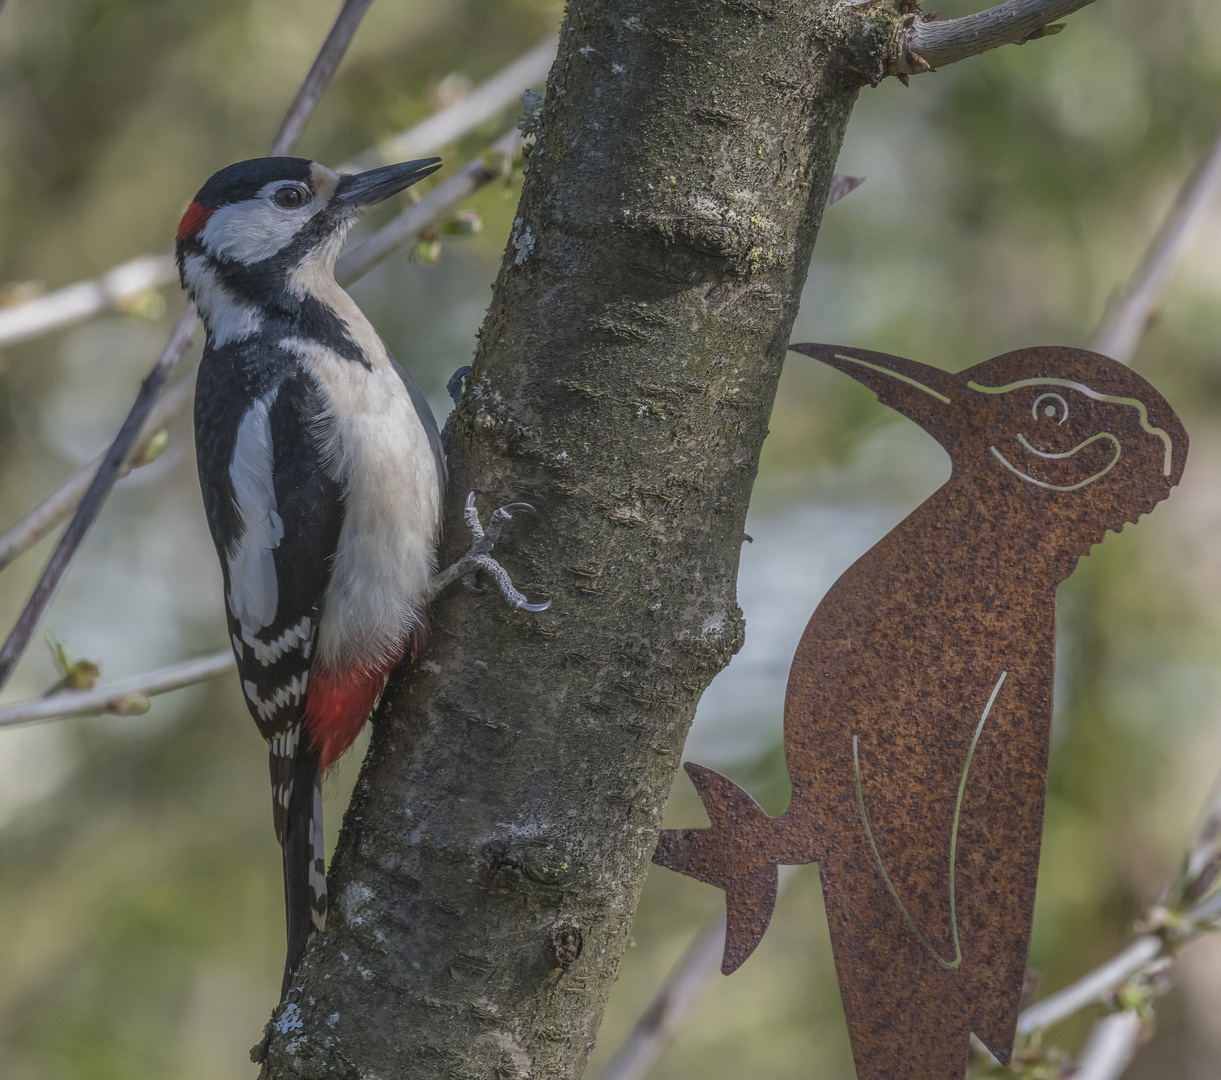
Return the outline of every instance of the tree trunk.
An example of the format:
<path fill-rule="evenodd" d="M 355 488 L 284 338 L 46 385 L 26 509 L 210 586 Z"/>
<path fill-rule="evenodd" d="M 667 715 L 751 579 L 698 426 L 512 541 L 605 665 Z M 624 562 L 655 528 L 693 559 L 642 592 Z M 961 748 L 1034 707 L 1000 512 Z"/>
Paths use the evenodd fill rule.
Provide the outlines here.
<path fill-rule="evenodd" d="M 615 977 L 687 730 L 701 693 L 744 640 L 735 584 L 745 516 L 788 339 L 839 149 L 859 86 L 877 76 L 899 17 L 897 0 L 854 5 L 828 0 L 570 0 L 517 218 L 461 405 L 450 425 L 445 560 L 455 559 L 469 542 L 460 513 L 467 491 L 479 489 L 482 512 L 517 499 L 534 503 L 540 519 L 513 518 L 497 554 L 531 598 L 552 597 L 552 609 L 536 616 L 512 612 L 491 589 L 479 598 L 454 589 L 435 604 L 431 645 L 419 663 L 400 669 L 389 686 L 332 865 L 327 934 L 306 960 L 264 1046 L 266 1078 L 576 1078 L 582 1073 Z"/>

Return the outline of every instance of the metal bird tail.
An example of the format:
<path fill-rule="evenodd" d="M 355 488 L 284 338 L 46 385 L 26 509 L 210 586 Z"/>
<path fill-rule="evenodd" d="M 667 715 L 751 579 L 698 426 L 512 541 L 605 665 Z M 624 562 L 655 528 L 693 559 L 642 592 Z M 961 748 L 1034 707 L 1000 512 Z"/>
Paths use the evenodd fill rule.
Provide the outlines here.
<path fill-rule="evenodd" d="M 322 812 L 321 773 L 317 751 L 303 744 L 296 759 L 295 772 L 282 842 L 287 932 L 287 952 L 282 987 L 281 1000 L 287 993 L 290 981 L 308 945 L 318 931 L 325 928 L 326 904 L 325 861 Z"/>
<path fill-rule="evenodd" d="M 726 893 L 727 926 L 722 972 L 730 975 L 752 954 L 770 923 L 777 894 L 777 864 L 785 860 L 778 819 L 770 817 L 748 793 L 726 777 L 703 766 L 689 762 L 685 766 L 711 820 L 710 829 L 663 830 L 653 857 L 654 863 L 720 888 Z"/>

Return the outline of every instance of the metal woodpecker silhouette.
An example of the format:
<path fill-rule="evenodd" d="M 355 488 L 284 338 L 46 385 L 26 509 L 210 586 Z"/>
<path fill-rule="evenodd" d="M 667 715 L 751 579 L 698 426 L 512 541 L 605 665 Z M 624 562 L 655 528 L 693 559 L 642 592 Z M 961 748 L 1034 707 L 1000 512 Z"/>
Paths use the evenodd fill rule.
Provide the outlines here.
<path fill-rule="evenodd" d="M 1149 383 L 1113 359 L 1083 350 L 1050 347 L 1015 351 L 953 374 L 903 358 L 855 349 L 801 343 L 792 348 L 849 374 L 937 439 L 953 460 L 951 479 L 843 574 L 816 609 L 797 647 L 786 692 L 784 738 L 793 796 L 785 814 L 772 819 L 741 787 L 701 765 L 685 765 L 710 817 L 711 828 L 663 831 L 653 861 L 725 890 L 728 924 L 722 971 L 729 975 L 751 954 L 768 926 L 777 892 L 777 865 L 818 863 L 858 1080 L 952 1080 L 964 1074 L 973 1031 L 1003 1064 L 1011 1056 L 1027 957 L 1041 839 L 1053 694 L 1055 589 L 1093 545 L 1155 507 L 1181 479 L 1189 440 L 1173 410 Z"/>

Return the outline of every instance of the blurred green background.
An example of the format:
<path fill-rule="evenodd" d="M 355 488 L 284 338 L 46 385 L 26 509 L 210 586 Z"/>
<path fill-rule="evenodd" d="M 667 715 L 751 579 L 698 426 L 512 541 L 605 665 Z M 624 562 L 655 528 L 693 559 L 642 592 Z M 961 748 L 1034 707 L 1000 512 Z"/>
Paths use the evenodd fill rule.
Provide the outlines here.
<path fill-rule="evenodd" d="M 1065 33 L 861 94 L 839 167 L 869 181 L 827 213 L 794 337 L 885 349 L 956 369 L 1024 344 L 1086 344 L 1182 183 L 1221 128 L 1221 27 L 1213 0 L 1101 0 L 1070 19 Z M 279 860 L 269 820 L 263 747 L 231 677 L 158 699 L 147 717 L 83 719 L 0 733 L 0 1076 L 8 1080 L 217 1080 L 254 1075 L 247 1055 L 277 997 L 283 938 Z M 1221 345 L 1221 206 L 1196 236 L 1134 361 L 1180 411 L 1193 439 L 1184 484 L 1153 517 L 1104 542 L 1061 590 L 1059 695 L 1032 964 L 1052 991 L 1118 950 L 1171 873 L 1221 763 Z M 168 244 L 185 202 L 216 167 L 262 152 L 338 6 L 330 0 L 11 0 L 0 14 L 0 304 L 71 283 Z M 947 458 L 930 440 L 843 376 L 793 357 L 784 376 L 751 515 L 741 588 L 749 644 L 706 694 L 688 752 L 743 781 L 774 813 L 784 807 L 788 783 L 778 746 L 783 678 L 802 625 L 833 578 L 949 475 Z M 74 655 L 99 662 L 106 682 L 225 647 L 218 572 L 199 504 L 187 425 L 174 425 L 166 454 L 119 485 L 44 624 Z M 377 0 L 298 151 L 334 165 L 417 120 L 539 42 L 561 18 L 555 0 Z M 0 357 L 0 528 L 6 528 L 109 439 L 183 303 L 173 287 L 115 314 L 6 349 Z M 733 979 L 716 979 L 653 1074 L 665 1080 L 852 1077 L 814 868 L 798 872 L 759 951 Z M 516 189 L 495 183 L 470 200 L 485 224 L 479 236 L 445 240 L 436 266 L 399 254 L 352 290 L 395 352 L 439 403 L 448 374 L 468 360 L 514 212 Z M 650 877 L 590 1075 L 599 1072 L 670 966 L 719 906 L 720 893 L 659 870 Z M 1221 947 L 1205 939 L 1183 953 L 1151 1039 L 1127 1075 L 1212 1080 L 1221 1073 Z M 46 541 L 0 575 L 0 622 L 15 618 L 50 548 Z M 36 644 L 5 693 L 6 701 L 42 695 L 58 678 L 49 651 Z M 456 167 L 512 123 L 513 110 L 443 152 Z M 358 759 L 351 754 L 329 786 L 327 815 L 333 836 Z M 685 778 L 676 783 L 669 823 L 698 824 L 701 814 Z M 1070 1049 L 1086 1034 L 1089 1016 L 1053 1033 Z M 943 18 L 986 5 L 943 0 Z"/>

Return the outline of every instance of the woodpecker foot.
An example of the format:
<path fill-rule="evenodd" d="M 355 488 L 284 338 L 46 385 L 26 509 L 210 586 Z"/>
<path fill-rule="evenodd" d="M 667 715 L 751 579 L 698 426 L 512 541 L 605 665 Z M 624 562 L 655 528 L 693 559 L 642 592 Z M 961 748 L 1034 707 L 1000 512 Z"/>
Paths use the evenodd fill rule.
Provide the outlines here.
<path fill-rule="evenodd" d="M 447 382 L 447 390 L 455 407 L 460 406 L 464 383 L 472 370 L 468 364 L 457 369 Z"/>
<path fill-rule="evenodd" d="M 504 527 L 516 511 L 537 512 L 529 503 L 517 502 L 505 505 L 494 511 L 486 529 L 482 526 L 475 503 L 476 491 L 467 496 L 464 517 L 473 539 L 470 549 L 458 561 L 436 575 L 433 580 L 433 596 L 460 578 L 467 589 L 474 592 L 484 591 L 475 584 L 477 571 L 482 571 L 494 581 L 513 609 L 530 612 L 540 612 L 549 609 L 551 601 L 533 605 L 514 585 L 508 573 L 490 554 Z"/>

